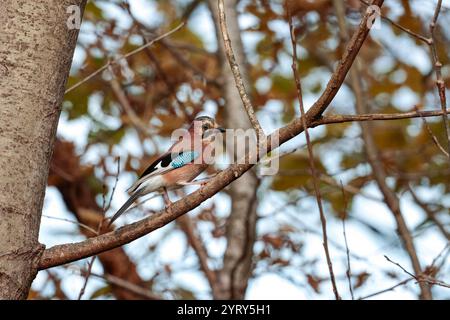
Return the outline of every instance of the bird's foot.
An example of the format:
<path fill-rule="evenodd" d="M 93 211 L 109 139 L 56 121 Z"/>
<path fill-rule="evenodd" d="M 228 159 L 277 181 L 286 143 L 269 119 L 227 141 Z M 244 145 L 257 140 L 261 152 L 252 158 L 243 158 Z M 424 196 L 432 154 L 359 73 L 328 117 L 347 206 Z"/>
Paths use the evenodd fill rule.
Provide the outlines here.
<path fill-rule="evenodd" d="M 165 204 L 165 209 L 168 214 L 172 214 L 173 213 L 172 210 L 172 203 L 168 204 Z"/>
<path fill-rule="evenodd" d="M 172 213 L 172 202 L 170 200 L 167 189 L 165 187 L 163 190 L 163 195 L 165 206 L 166 211 L 170 214 Z"/>

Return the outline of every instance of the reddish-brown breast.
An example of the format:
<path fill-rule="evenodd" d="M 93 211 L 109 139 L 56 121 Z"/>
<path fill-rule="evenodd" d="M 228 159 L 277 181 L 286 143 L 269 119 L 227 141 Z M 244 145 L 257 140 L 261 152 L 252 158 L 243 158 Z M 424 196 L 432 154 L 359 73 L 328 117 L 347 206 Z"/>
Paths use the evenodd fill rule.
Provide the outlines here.
<path fill-rule="evenodd" d="M 187 164 L 187 165 L 171 171 L 163 175 L 166 182 L 166 187 L 171 188 L 179 187 L 178 182 L 190 182 L 203 172 L 208 166 L 207 164 Z"/>

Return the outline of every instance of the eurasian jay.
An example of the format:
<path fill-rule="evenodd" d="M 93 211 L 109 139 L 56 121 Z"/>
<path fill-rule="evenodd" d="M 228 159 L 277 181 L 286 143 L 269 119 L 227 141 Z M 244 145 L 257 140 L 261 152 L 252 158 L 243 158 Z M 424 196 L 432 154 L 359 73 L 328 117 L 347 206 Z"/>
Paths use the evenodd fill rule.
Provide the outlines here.
<path fill-rule="evenodd" d="M 127 191 L 131 196 L 114 215 L 109 222 L 109 226 L 121 215 L 139 198 L 150 193 L 162 190 L 166 206 L 170 206 L 170 201 L 168 197 L 167 190 L 172 190 L 180 188 L 187 185 L 198 184 L 198 182 L 192 181 L 203 172 L 207 168 L 209 164 L 205 162 L 203 151 L 214 141 L 214 138 L 218 133 L 225 132 L 225 129 L 219 127 L 213 118 L 206 116 L 201 116 L 194 119 L 185 135 L 178 140 L 171 148 L 152 163 L 143 173 L 139 178 Z"/>

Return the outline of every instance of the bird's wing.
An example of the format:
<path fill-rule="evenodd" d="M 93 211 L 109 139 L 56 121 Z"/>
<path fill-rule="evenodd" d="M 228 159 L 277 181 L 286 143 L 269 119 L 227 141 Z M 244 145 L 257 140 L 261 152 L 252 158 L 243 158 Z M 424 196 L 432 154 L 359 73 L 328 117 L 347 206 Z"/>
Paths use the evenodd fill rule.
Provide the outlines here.
<path fill-rule="evenodd" d="M 191 163 L 200 156 L 200 153 L 196 151 L 183 151 L 178 153 L 170 152 L 164 154 L 152 163 L 142 174 L 139 178 L 128 190 L 128 192 L 133 192 L 138 189 L 141 184 L 150 178 L 159 175 L 161 175 L 168 172 L 182 167 L 187 164 Z"/>

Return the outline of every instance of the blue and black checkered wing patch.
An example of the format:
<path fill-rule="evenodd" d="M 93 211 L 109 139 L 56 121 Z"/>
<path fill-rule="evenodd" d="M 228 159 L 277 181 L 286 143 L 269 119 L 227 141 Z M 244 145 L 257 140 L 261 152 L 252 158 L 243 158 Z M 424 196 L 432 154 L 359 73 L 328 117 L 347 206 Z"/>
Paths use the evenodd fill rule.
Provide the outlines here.
<path fill-rule="evenodd" d="M 199 152 L 195 151 L 186 151 L 182 152 L 174 158 L 173 159 L 171 163 L 171 166 L 175 169 L 179 168 L 194 161 L 199 157 Z"/>

